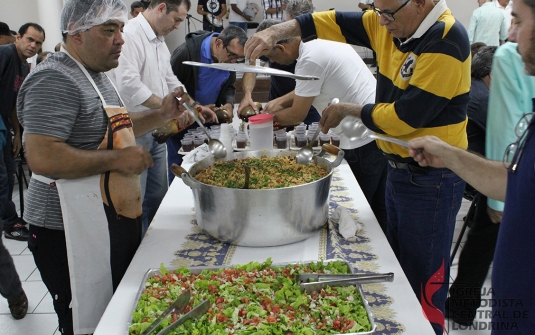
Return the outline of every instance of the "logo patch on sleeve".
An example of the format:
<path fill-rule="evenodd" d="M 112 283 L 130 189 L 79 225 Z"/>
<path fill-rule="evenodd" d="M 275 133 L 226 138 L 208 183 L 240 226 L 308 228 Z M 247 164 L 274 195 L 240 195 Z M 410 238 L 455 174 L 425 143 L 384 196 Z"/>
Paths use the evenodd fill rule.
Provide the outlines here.
<path fill-rule="evenodd" d="M 400 75 L 403 80 L 406 81 L 410 79 L 412 77 L 416 63 L 416 56 L 412 53 L 411 52 L 401 67 L 400 71 Z"/>

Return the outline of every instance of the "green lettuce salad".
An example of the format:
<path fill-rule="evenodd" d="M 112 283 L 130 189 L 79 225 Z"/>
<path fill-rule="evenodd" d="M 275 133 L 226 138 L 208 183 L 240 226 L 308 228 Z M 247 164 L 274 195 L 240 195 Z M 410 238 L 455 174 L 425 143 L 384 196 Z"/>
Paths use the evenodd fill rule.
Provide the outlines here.
<path fill-rule="evenodd" d="M 184 290 L 191 289 L 192 298 L 184 313 L 189 311 L 205 299 L 210 299 L 211 307 L 206 314 L 195 320 L 188 321 L 176 328 L 171 334 L 211 335 L 225 334 L 299 335 L 356 333 L 370 331 L 372 326 L 357 287 L 353 286 L 325 288 L 320 291 L 309 294 L 301 292 L 295 280 L 296 274 L 305 273 L 345 274 L 351 272 L 346 263 L 341 261 L 319 262 L 272 267 L 272 262 L 270 258 L 264 263 L 252 262 L 230 268 L 211 271 L 204 270 L 196 275 L 186 268 L 180 268 L 173 271 L 167 270 L 162 264 L 159 275 L 149 278 L 137 304 L 129 330 L 129 334 L 141 334 Z M 173 313 L 153 332 L 154 334 L 182 316 Z"/>

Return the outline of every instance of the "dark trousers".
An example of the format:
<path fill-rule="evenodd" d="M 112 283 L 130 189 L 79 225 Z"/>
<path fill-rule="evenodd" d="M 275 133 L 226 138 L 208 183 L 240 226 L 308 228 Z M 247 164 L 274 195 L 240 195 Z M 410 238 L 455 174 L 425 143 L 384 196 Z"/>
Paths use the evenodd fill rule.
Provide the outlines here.
<path fill-rule="evenodd" d="M 15 267 L 11 256 L 8 251 L 3 244 L 1 237 L 0 240 L 0 293 L 5 299 L 11 300 L 17 298 L 21 295 L 23 291 L 20 280 Z M 2 230 L 2 221 L 0 218 L 0 233 Z"/>
<path fill-rule="evenodd" d="M 36 265 L 40 272 L 43 281 L 52 297 L 55 311 L 58 317 L 59 329 L 62 334 L 73 334 L 73 323 L 72 310 L 69 306 L 72 299 L 65 236 L 64 230 L 55 230 L 29 225 L 29 233 L 28 246 L 33 255 Z"/>
<path fill-rule="evenodd" d="M 12 150 L 12 140 L 10 134 L 6 139 L 6 145 L 0 149 L 0 220 L 4 220 L 4 231 L 14 226 L 19 220 L 15 205 L 12 200 L 13 189 L 14 185 L 16 168 Z"/>
<path fill-rule="evenodd" d="M 348 163 L 366 198 L 383 231 L 386 232 L 387 220 L 387 214 L 385 200 L 385 191 L 387 175 L 387 160 L 374 141 L 359 148 L 348 150 L 344 150 L 345 154 L 344 157 Z"/>
<path fill-rule="evenodd" d="M 475 213 L 473 218 L 472 227 L 468 230 L 467 240 L 460 254 L 458 270 L 458 274 L 449 290 L 449 297 L 446 304 L 450 318 L 464 322 L 472 322 L 476 315 L 476 311 L 481 303 L 481 290 L 493 258 L 499 230 L 500 224 L 492 223 L 487 213 L 487 197 L 479 193 L 474 200 L 472 206 L 475 206 Z"/>

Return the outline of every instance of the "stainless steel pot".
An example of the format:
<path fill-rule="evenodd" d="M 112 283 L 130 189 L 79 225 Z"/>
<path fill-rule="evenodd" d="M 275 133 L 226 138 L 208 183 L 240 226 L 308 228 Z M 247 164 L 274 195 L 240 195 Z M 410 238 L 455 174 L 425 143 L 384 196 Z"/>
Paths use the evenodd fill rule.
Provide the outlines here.
<path fill-rule="evenodd" d="M 242 246 L 259 247 L 283 245 L 303 240 L 311 236 L 327 222 L 328 216 L 328 201 L 333 169 L 340 164 L 343 158 L 343 151 L 336 148 L 328 151 L 337 154 L 337 158 L 332 163 L 321 156 L 325 151 L 314 157 L 314 162 L 326 170 L 329 174 L 323 178 L 314 182 L 297 186 L 274 189 L 238 189 L 218 187 L 201 183 L 192 177 L 203 169 L 214 164 L 215 158 L 209 157 L 193 165 L 189 170 L 189 174 L 184 171 L 178 174 L 182 179 L 193 191 L 197 223 L 207 234 L 223 242 Z M 268 157 L 285 156 L 295 157 L 296 152 L 284 150 L 261 150 L 235 153 L 235 158 L 260 157 L 264 155 Z"/>

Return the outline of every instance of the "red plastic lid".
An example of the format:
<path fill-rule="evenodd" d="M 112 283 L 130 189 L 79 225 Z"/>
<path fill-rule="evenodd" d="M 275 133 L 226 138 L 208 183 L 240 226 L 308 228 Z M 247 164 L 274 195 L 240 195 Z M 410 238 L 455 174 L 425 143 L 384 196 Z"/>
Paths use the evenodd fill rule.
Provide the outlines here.
<path fill-rule="evenodd" d="M 273 123 L 273 119 L 274 115 L 272 114 L 259 114 L 248 118 L 248 121 L 252 124 L 258 124 L 269 123 L 267 122 Z"/>

